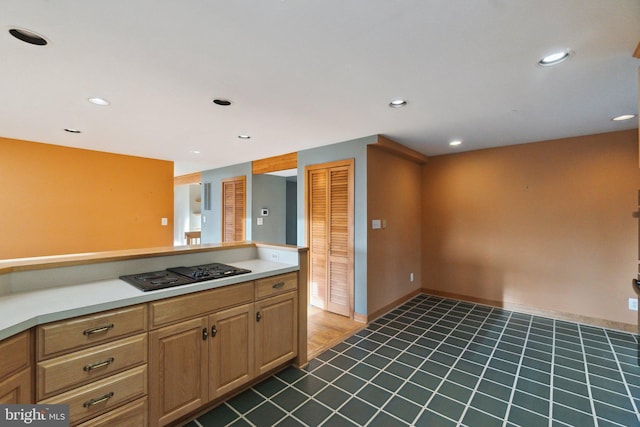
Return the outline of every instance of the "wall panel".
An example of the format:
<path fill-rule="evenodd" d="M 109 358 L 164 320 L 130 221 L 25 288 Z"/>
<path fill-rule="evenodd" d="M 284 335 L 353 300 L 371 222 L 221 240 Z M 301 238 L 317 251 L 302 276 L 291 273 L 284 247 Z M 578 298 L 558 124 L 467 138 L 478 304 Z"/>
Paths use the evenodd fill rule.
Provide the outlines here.
<path fill-rule="evenodd" d="M 173 245 L 173 162 L 114 154 L 4 138 L 0 138 L 0 227 L 2 235 L 0 242 L 0 259 Z M 168 219 L 167 227 L 160 224 L 163 217 Z"/>

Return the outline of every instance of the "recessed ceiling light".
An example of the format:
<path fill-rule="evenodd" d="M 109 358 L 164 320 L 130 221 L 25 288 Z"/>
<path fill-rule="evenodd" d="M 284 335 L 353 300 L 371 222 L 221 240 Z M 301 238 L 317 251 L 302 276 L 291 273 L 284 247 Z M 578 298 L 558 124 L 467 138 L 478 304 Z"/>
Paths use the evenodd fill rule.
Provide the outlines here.
<path fill-rule="evenodd" d="M 247 140 L 251 138 L 251 136 L 250 135 L 242 134 L 240 135 L 238 135 L 239 140 L 240 139 Z"/>
<path fill-rule="evenodd" d="M 230 100 L 222 99 L 215 99 L 214 98 L 213 103 L 220 106 L 227 106 L 231 105 L 232 102 Z"/>
<path fill-rule="evenodd" d="M 95 105 L 102 106 L 106 106 L 110 105 L 110 102 L 107 100 L 103 98 L 97 97 L 91 97 L 93 98 L 89 98 L 88 101 Z"/>
<path fill-rule="evenodd" d="M 563 50 L 565 51 L 556 52 L 546 56 L 541 59 L 538 64 L 542 66 L 551 66 L 556 65 L 565 61 L 574 53 L 570 50 Z"/>
<path fill-rule="evenodd" d="M 64 128 L 64 131 L 71 133 L 77 134 L 81 133 L 81 131 L 73 128 Z"/>
<path fill-rule="evenodd" d="M 189 152 L 192 154 L 201 154 L 201 151 L 197 150 L 190 150 Z"/>
<path fill-rule="evenodd" d="M 460 140 L 454 140 L 449 143 L 450 146 L 458 146 L 462 144 L 462 141 Z"/>
<path fill-rule="evenodd" d="M 407 105 L 407 101 L 403 99 L 394 99 L 389 103 L 389 107 L 394 108 L 399 108 L 403 107 Z"/>
<path fill-rule="evenodd" d="M 626 115 L 622 115 L 612 118 L 613 121 L 623 121 L 632 119 L 636 117 L 638 115 L 632 114 L 624 114 Z"/>
<path fill-rule="evenodd" d="M 22 29 L 13 28 L 8 31 L 12 36 L 26 43 L 41 46 L 47 45 L 48 41 L 41 36 L 31 31 Z"/>

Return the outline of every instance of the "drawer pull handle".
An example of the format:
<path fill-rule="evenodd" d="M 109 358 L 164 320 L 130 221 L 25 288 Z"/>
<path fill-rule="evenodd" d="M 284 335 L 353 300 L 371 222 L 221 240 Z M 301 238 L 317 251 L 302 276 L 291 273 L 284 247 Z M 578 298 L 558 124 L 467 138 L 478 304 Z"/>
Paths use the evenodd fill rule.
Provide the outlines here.
<path fill-rule="evenodd" d="M 215 325 L 215 323 L 212 327 L 211 332 L 211 337 L 215 337 L 217 333 L 217 329 Z"/>
<path fill-rule="evenodd" d="M 95 328 L 88 329 L 82 332 L 86 336 L 90 336 L 95 334 L 104 333 L 105 333 L 114 328 L 114 324 L 111 324 L 107 325 Z"/>
<path fill-rule="evenodd" d="M 95 369 L 106 367 L 114 362 L 115 358 L 111 357 L 110 358 L 91 364 L 84 366 L 84 371 L 89 372 Z"/>
<path fill-rule="evenodd" d="M 273 285 L 272 286 L 273 289 L 279 289 L 284 287 L 285 283 L 283 282 L 279 282 Z"/>
<path fill-rule="evenodd" d="M 208 336 L 208 332 L 207 328 L 203 328 L 202 331 L 202 340 L 205 341 L 206 341 L 206 340 Z"/>
<path fill-rule="evenodd" d="M 89 401 L 84 402 L 83 407 L 88 408 L 90 408 L 94 406 L 107 401 L 114 396 L 114 392 L 110 392 L 100 397 L 88 400 Z"/>
<path fill-rule="evenodd" d="M 262 318 L 262 316 L 260 312 L 258 312 L 260 311 L 256 312 L 256 321 L 259 322 Z"/>

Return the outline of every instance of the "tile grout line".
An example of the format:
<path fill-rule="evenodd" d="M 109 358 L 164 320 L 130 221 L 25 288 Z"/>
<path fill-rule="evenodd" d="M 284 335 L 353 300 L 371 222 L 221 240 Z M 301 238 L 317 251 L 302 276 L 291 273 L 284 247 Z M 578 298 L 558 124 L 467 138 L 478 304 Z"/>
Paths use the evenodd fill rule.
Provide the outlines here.
<path fill-rule="evenodd" d="M 444 383 L 451 372 L 454 368 L 453 366 L 461 359 L 461 355 L 467 350 L 472 341 L 473 340 L 469 340 L 463 350 L 449 369 L 446 374 L 441 380 L 421 410 L 414 419 L 412 425 L 420 418 L 427 408 L 428 405 L 438 393 L 438 391 Z M 485 317 L 481 324 L 476 331 L 473 336 L 476 337 L 481 329 L 486 323 L 490 316 L 494 311 L 493 307 L 485 316 Z M 470 400 L 464 404 L 465 407 L 458 420 L 454 421 L 459 425 L 465 413 Z M 468 317 L 471 312 L 476 306 L 474 303 L 473 306 L 457 324 L 456 327 L 460 325 L 462 321 Z M 436 346 L 433 351 L 435 352 L 440 346 L 444 340 Z M 485 364 L 485 370 L 490 359 L 490 357 Z M 506 321 L 505 325 L 502 329 L 501 336 L 506 326 Z M 447 337 L 451 336 L 451 331 L 447 336 Z M 471 399 L 474 393 L 468 398 Z M 421 366 L 429 360 L 427 359 Z M 449 311 L 455 307 L 455 304 Z M 495 346 L 492 353 L 495 351 Z M 478 380 L 479 383 L 480 378 Z"/>
<path fill-rule="evenodd" d="M 592 394 L 592 387 L 590 382 L 589 373 L 589 368 L 587 358 L 582 330 L 581 326 L 577 326 L 578 333 L 580 340 L 580 344 L 582 349 L 584 368 L 585 366 L 585 377 L 587 388 L 587 392 L 589 401 L 591 408 L 595 426 L 598 427 L 599 425 L 597 414 L 595 409 L 594 400 Z M 613 348 L 610 349 L 613 351 Z"/>
<path fill-rule="evenodd" d="M 471 403 L 471 402 L 478 392 L 478 388 L 486 372 L 489 367 L 489 364 L 493 357 L 497 349 L 498 344 L 501 340 L 507 327 L 508 322 L 511 318 L 511 312 L 508 318 L 498 337 L 494 346 L 487 360 L 484 365 L 481 373 L 477 375 L 477 380 L 475 386 L 469 399 L 466 405 L 460 418 L 460 424 L 462 421 Z M 486 316 L 478 330 L 474 335 L 474 338 L 486 322 L 493 310 L 491 310 Z M 490 378 L 486 380 L 491 381 Z M 485 393 L 480 393 L 483 395 Z M 487 414 L 492 416 L 492 414 Z M 480 412 L 487 413 L 482 411 Z"/>
<path fill-rule="evenodd" d="M 634 399 L 628 384 L 626 377 L 619 360 L 618 356 L 609 336 L 606 330 L 604 330 L 605 335 L 613 353 L 615 361 L 622 378 L 623 383 L 627 392 L 627 397 L 630 399 L 632 406 L 635 410 L 636 416 L 640 423 L 640 409 L 636 403 Z M 640 344 L 636 344 L 639 346 L 638 349 L 639 352 L 638 357 L 640 357 Z"/>
<path fill-rule="evenodd" d="M 556 322 L 557 321 L 553 320 L 552 325 L 551 345 L 552 351 L 551 358 L 550 385 L 549 408 L 549 422 L 548 427 L 552 427 L 553 423 L 553 414 L 554 392 L 554 383 L 556 355 L 556 338 L 555 340 L 556 332 Z"/>
<path fill-rule="evenodd" d="M 520 377 L 519 373 L 521 368 L 523 359 L 526 351 L 527 345 L 529 339 L 529 335 L 533 321 L 533 316 L 530 316 L 529 320 L 529 324 L 527 329 L 527 333 L 525 338 L 520 356 L 520 358 L 515 375 L 514 382 L 511 388 L 511 391 L 507 408 L 503 422 L 503 427 L 507 427 L 507 422 L 510 412 L 512 406 L 514 406 L 513 402 L 513 398 L 517 387 L 517 383 Z"/>

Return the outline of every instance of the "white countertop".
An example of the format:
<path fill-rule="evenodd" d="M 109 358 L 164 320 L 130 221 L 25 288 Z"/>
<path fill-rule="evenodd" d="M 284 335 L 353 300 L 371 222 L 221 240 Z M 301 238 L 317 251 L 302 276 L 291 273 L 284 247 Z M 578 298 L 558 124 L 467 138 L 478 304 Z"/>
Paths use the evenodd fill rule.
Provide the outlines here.
<path fill-rule="evenodd" d="M 300 268 L 297 264 L 288 264 L 260 259 L 251 259 L 231 263 L 235 266 L 251 270 L 251 273 L 204 282 L 145 292 L 119 279 L 100 280 L 86 283 L 13 293 L 0 297 L 0 340 L 11 336 L 40 324 L 161 299 L 249 281 L 284 273 L 296 271 Z"/>

